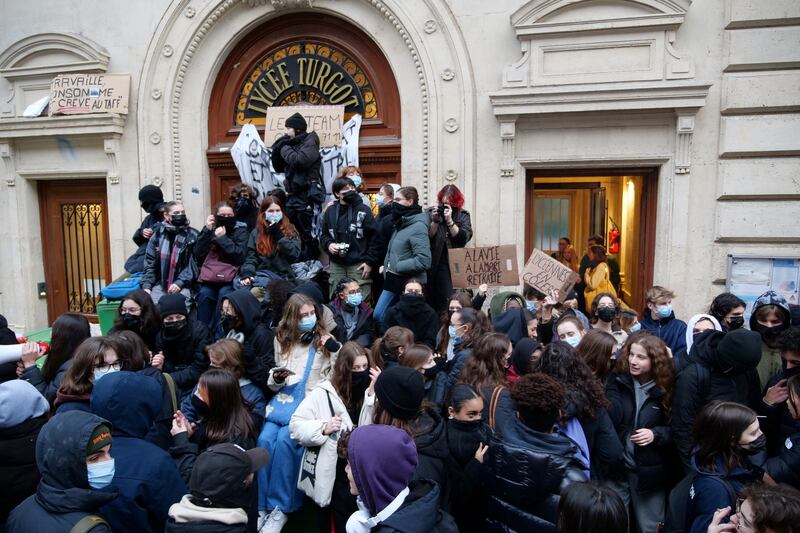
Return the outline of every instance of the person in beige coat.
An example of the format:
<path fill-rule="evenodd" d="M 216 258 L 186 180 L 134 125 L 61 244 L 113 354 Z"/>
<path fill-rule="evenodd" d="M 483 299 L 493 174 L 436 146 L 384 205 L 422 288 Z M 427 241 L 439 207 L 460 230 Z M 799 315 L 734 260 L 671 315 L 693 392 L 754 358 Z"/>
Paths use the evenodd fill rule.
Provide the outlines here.
<path fill-rule="evenodd" d="M 289 425 L 290 437 L 305 448 L 298 484 L 298 488 L 315 501 L 319 512 L 319 523 L 329 525 L 332 518 L 336 531 L 344 531 L 348 517 L 357 510 L 356 499 L 350 494 L 348 478 L 345 470 L 346 462 L 337 456 L 337 444 L 340 437 L 353 429 L 362 411 L 366 409 L 364 398 L 379 370 L 377 361 L 359 343 L 350 341 L 346 343 L 339 352 L 329 379 L 322 382 L 305 397 L 292 416 Z"/>

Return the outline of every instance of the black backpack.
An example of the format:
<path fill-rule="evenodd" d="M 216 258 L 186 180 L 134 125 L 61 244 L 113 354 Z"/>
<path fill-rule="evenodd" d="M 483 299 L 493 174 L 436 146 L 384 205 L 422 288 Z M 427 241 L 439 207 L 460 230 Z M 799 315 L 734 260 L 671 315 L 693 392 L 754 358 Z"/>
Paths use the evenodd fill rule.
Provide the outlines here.
<path fill-rule="evenodd" d="M 692 472 L 684 477 L 672 490 L 669 495 L 663 527 L 658 530 L 662 533 L 685 533 L 691 530 L 691 524 L 687 523 L 689 504 L 694 497 L 694 481 L 702 475 L 696 472 Z M 720 477 L 714 476 L 705 476 L 709 479 L 712 479 L 722 484 L 725 488 L 728 494 L 731 508 L 735 508 L 737 499 L 737 495 L 731 484 Z"/>

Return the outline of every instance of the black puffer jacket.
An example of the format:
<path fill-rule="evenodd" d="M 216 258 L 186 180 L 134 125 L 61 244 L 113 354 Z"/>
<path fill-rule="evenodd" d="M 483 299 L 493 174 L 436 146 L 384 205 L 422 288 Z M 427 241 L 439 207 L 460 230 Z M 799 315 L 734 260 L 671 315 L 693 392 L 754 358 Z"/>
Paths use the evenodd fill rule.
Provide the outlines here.
<path fill-rule="evenodd" d="M 199 235 L 194 247 L 194 254 L 199 269 L 200 270 L 212 247 L 216 247 L 221 259 L 222 260 L 234 266 L 241 266 L 246 258 L 247 252 L 247 245 L 249 234 L 246 223 L 241 222 L 237 222 L 232 231 L 219 237 L 215 237 L 215 230 L 211 230 L 204 226 Z"/>
<path fill-rule="evenodd" d="M 382 323 L 382 333 L 392 326 L 400 326 L 410 329 L 414 334 L 416 342 L 425 344 L 431 348 L 435 348 L 438 325 L 438 318 L 433 308 L 425 302 L 424 297 L 403 294 L 398 302 L 387 310 Z"/>
<path fill-rule="evenodd" d="M 502 440 L 495 438 L 491 441 L 485 460 L 485 483 L 490 496 L 486 531 L 505 531 L 550 532 L 554 531 L 559 492 L 572 482 L 586 480 L 581 465 L 576 459 L 577 446 L 566 437 L 555 434 L 546 434 L 531 429 L 516 419 L 506 430 Z"/>
<path fill-rule="evenodd" d="M 285 186 L 288 194 L 287 209 L 295 209 L 304 210 L 309 203 L 309 189 L 315 179 L 319 183 L 321 179 L 321 169 L 320 142 L 316 132 L 307 133 L 303 132 L 292 138 L 285 136 L 280 138 L 273 144 L 271 158 L 275 172 L 285 172 Z"/>
<path fill-rule="evenodd" d="M 347 265 L 354 265 L 366 262 L 373 268 L 377 268 L 382 264 L 383 256 L 378 255 L 379 240 L 376 238 L 377 224 L 369 208 L 357 194 L 352 204 L 343 204 L 337 201 L 327 209 L 323 215 L 319 239 L 322 249 L 327 252 L 330 244 L 335 243 L 346 243 L 350 245 L 348 252 L 345 256 L 337 255 L 331 255 L 330 260 L 336 263 Z M 331 282 L 336 283 L 336 279 Z"/>
<path fill-rule="evenodd" d="M 301 251 L 301 242 L 299 236 L 288 237 L 282 234 L 277 243 L 277 247 L 270 256 L 265 256 L 259 253 L 257 247 L 259 227 L 255 227 L 251 233 L 248 240 L 246 258 L 240 269 L 240 275 L 244 278 L 253 276 L 259 271 L 270 271 L 286 279 L 295 279 L 295 274 L 290 265 L 298 261 Z"/>
<path fill-rule="evenodd" d="M 647 396 L 640 410 L 638 420 L 634 420 L 636 413 L 636 403 L 634 383 L 630 374 L 610 374 L 606 386 L 606 392 L 610 405 L 608 411 L 623 446 L 632 446 L 633 458 L 636 466 L 635 471 L 638 476 L 638 490 L 644 493 L 666 488 L 668 480 L 668 467 L 672 445 L 672 430 L 669 424 L 669 419 L 661 404 L 665 391 L 657 386 L 647 390 Z M 629 444 L 631 433 L 642 428 L 650 429 L 654 435 L 654 440 L 649 446 L 639 446 Z"/>
<path fill-rule="evenodd" d="M 703 333 L 696 339 L 687 358 L 688 365 L 678 374 L 673 399 L 673 416 L 672 421 L 673 437 L 682 461 L 688 470 L 690 466 L 690 456 L 692 445 L 692 426 L 697 413 L 711 400 L 733 401 L 758 409 L 761 402 L 759 379 L 756 369 L 761 353 L 761 339 L 758 334 L 745 329 L 739 329 L 726 333 L 710 330 Z"/>
<path fill-rule="evenodd" d="M 275 366 L 274 347 L 274 333 L 268 326 L 259 320 L 261 311 L 259 302 L 246 287 L 229 293 L 224 297 L 223 301 L 227 299 L 234 308 L 240 320 L 240 325 L 226 333 L 231 337 L 241 339 L 242 353 L 245 369 L 245 376 L 258 386 L 271 397 L 271 392 L 267 385 L 270 370 Z"/>
<path fill-rule="evenodd" d="M 447 471 L 447 462 L 449 454 L 449 448 L 447 438 L 447 427 L 443 418 L 435 409 L 426 407 L 413 425 L 414 433 L 414 440 L 419 454 L 417 467 L 413 479 L 418 480 L 431 480 L 436 482 L 441 491 L 442 502 L 446 502 L 449 497 L 449 487 Z"/>
<path fill-rule="evenodd" d="M 86 449 L 93 431 L 101 424 L 110 425 L 107 421 L 95 415 L 82 411 L 69 411 L 55 416 L 41 428 L 36 448 L 37 463 L 42 477 L 35 494 L 26 499 L 11 512 L 5 529 L 6 533 L 55 532 L 67 532 L 85 516 L 98 513 L 99 508 L 118 497 L 118 490 L 112 486 L 101 490 L 90 489 L 86 461 Z M 112 531 L 108 526 L 100 525 L 91 529 L 92 533 L 104 533 Z"/>
<path fill-rule="evenodd" d="M 786 483 L 796 488 L 800 488 L 800 431 L 782 441 L 779 454 L 774 457 L 769 458 L 764 466 L 764 468 L 777 483 Z"/>
<path fill-rule="evenodd" d="M 163 331 L 159 332 L 156 339 L 157 351 L 164 354 L 163 372 L 169 373 L 180 390 L 180 397 L 190 392 L 197 383 L 200 376 L 209 366 L 209 359 L 204 348 L 211 343 L 211 333 L 203 323 L 186 317 L 187 324 L 181 335 L 173 339 L 165 339 Z"/>
<path fill-rule="evenodd" d="M 784 444 L 787 438 L 796 434 L 800 434 L 800 420 L 794 419 L 789 411 L 787 402 L 781 402 L 774 405 L 770 405 L 764 402 L 762 397 L 758 410 L 759 414 L 765 415 L 767 418 L 761 421 L 761 429 L 767 435 L 768 443 L 768 452 L 770 456 L 777 455 Z M 772 387 L 782 380 L 787 378 L 786 376 L 785 361 L 783 361 L 784 368 L 769 381 L 764 388 L 763 393 L 765 396 L 768 389 Z"/>
<path fill-rule="evenodd" d="M 488 444 L 492 437 L 492 430 L 481 420 L 470 422 L 447 419 L 447 438 L 449 447 L 448 468 L 450 487 L 449 508 L 461 532 L 482 531 L 485 522 L 487 494 L 482 480 L 483 464 L 474 457 L 480 444 Z"/>

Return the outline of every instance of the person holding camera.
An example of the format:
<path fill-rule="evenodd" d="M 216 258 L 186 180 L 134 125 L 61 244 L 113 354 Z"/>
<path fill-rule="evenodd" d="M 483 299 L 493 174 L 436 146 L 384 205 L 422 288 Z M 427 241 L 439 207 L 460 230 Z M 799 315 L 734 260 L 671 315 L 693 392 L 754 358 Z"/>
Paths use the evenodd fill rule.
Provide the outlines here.
<path fill-rule="evenodd" d="M 437 313 L 442 313 L 446 308 L 449 296 L 452 292 L 452 283 L 450 274 L 448 248 L 464 248 L 472 237 L 471 217 L 469 212 L 463 209 L 464 197 L 458 187 L 452 184 L 447 184 L 440 190 L 437 197 L 438 205 L 429 209 L 430 221 L 429 231 L 431 254 L 431 266 L 428 272 L 428 288 L 427 292 L 429 303 Z"/>
<path fill-rule="evenodd" d="M 334 298 L 336 285 L 341 278 L 348 277 L 357 280 L 364 300 L 369 300 L 371 295 L 371 272 L 378 263 L 378 244 L 375 238 L 377 229 L 370 207 L 363 202 L 351 177 L 343 176 L 335 179 L 332 185 L 332 192 L 338 200 L 326 210 L 323 216 L 319 238 L 321 246 L 329 253 L 330 261 L 328 270 L 331 283 L 330 298 Z"/>

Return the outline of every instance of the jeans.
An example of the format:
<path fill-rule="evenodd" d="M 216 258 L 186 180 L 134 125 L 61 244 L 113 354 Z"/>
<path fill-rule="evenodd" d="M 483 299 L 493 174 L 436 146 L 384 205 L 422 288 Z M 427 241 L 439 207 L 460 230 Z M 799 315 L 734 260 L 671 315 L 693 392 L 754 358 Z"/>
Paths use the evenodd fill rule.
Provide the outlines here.
<path fill-rule="evenodd" d="M 398 295 L 387 290 L 383 290 L 375 306 L 373 317 L 378 324 L 382 324 L 384 316 L 389 307 L 390 307 L 398 300 Z"/>
<path fill-rule="evenodd" d="M 214 332 L 219 324 L 220 316 L 220 307 L 219 303 L 223 297 L 234 290 L 232 284 L 204 283 L 201 284 L 197 299 L 197 319 L 208 326 L 210 331 Z"/>

